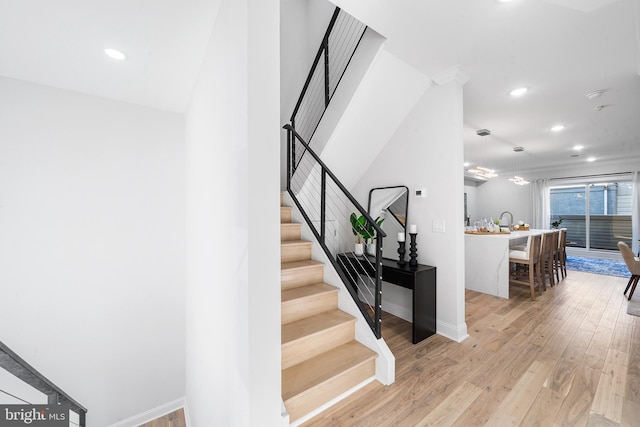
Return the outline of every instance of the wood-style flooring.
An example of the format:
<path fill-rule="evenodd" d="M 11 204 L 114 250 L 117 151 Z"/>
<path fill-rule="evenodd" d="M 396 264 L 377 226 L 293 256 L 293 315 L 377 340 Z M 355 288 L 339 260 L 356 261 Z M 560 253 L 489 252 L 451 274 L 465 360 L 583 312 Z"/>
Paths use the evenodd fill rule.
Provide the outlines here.
<path fill-rule="evenodd" d="M 156 419 L 152 421 L 139 426 L 140 427 L 186 427 L 185 415 L 184 414 L 184 409 L 181 408 L 162 417 Z"/>
<path fill-rule="evenodd" d="M 411 324 L 391 315 L 383 316 L 383 336 L 396 357 L 396 382 L 386 388 L 376 381 L 307 422 L 304 426 L 392 427 L 439 426 L 640 426 L 640 318 L 626 314 L 627 301 L 622 294 L 628 279 L 570 271 L 568 277 L 531 302 L 528 288 L 511 286 L 511 300 L 503 299 L 471 291 L 466 292 L 466 321 L 470 337 L 460 344 L 436 335 L 414 346 L 411 342 Z"/>

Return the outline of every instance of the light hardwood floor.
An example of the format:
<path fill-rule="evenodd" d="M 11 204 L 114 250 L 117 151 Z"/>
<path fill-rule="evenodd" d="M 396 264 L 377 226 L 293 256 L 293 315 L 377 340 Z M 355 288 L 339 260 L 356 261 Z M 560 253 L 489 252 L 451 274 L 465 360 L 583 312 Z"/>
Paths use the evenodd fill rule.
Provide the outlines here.
<path fill-rule="evenodd" d="M 184 414 L 184 409 L 179 409 L 177 410 L 157 419 L 139 426 L 140 427 L 186 427 L 185 415 Z"/>
<path fill-rule="evenodd" d="M 512 299 L 507 300 L 471 291 L 466 292 L 466 320 L 470 337 L 460 344 L 436 335 L 416 345 L 411 344 L 411 328 L 409 323 L 391 315 L 383 317 L 383 336 L 396 357 L 396 382 L 387 388 L 375 382 L 309 421 L 303 426 L 394 426 L 640 426 L 640 317 L 626 315 L 627 302 L 622 294 L 628 279 L 570 271 L 568 277 L 532 302 L 529 297 L 529 289 L 511 286 Z"/>

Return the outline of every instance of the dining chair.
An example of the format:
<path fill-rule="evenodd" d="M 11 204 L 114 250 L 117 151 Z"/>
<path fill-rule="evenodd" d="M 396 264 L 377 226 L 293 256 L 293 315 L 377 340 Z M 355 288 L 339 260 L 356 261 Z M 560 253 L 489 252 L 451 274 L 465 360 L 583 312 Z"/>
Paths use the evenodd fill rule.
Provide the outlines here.
<path fill-rule="evenodd" d="M 637 284 L 640 278 L 640 259 L 634 255 L 632 251 L 629 247 L 625 242 L 619 241 L 617 245 L 622 255 L 626 265 L 631 275 L 631 276 L 627 285 L 624 292 L 625 296 L 631 287 L 630 294 L 629 292 L 628 300 L 631 300 Z"/>
<path fill-rule="evenodd" d="M 558 236 L 558 250 L 556 256 L 556 262 L 557 270 L 563 280 L 567 274 L 566 265 L 566 228 L 560 228 Z"/>
<path fill-rule="evenodd" d="M 550 288 L 554 286 L 556 282 L 555 277 L 557 272 L 556 268 L 555 257 L 558 245 L 558 230 L 544 232 L 542 237 L 541 264 L 541 271 L 544 287 L 546 290 L 546 279 L 548 276 Z"/>
<path fill-rule="evenodd" d="M 526 246 L 523 250 L 509 250 L 510 274 L 510 283 L 521 285 L 529 286 L 531 293 L 531 299 L 535 301 L 535 291 L 536 285 L 540 290 L 540 294 L 542 295 L 544 284 L 540 269 L 541 260 L 540 253 L 541 235 L 529 235 Z"/>

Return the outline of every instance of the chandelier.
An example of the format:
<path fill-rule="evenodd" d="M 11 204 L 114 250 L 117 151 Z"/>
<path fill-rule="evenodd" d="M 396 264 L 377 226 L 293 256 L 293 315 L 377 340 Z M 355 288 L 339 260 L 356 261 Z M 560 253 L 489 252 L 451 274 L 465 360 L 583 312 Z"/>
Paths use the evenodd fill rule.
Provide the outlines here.
<path fill-rule="evenodd" d="M 514 184 L 522 186 L 530 183 L 529 182 L 529 181 L 518 175 L 520 174 L 519 167 L 519 155 L 517 158 L 517 167 L 516 174 L 513 178 L 508 178 L 508 180 L 512 181 Z M 523 147 L 516 147 L 512 150 L 517 153 L 525 151 Z"/>
<path fill-rule="evenodd" d="M 476 176 L 484 179 L 488 179 L 493 178 L 499 176 L 495 172 L 495 170 L 486 167 L 480 166 L 475 167 L 467 170 L 467 172 L 475 174 Z M 483 129 L 476 131 L 477 135 L 481 136 L 482 148 L 483 152 L 486 152 L 485 142 L 484 141 L 484 137 L 490 135 L 491 132 L 487 129 Z"/>

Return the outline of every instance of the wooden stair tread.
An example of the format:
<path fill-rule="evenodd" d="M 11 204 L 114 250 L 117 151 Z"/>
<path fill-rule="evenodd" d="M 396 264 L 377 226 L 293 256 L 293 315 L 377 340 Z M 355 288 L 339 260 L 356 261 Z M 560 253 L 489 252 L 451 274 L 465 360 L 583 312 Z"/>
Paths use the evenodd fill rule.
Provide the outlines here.
<path fill-rule="evenodd" d="M 307 297 L 324 293 L 338 292 L 337 288 L 325 283 L 318 283 L 316 284 L 308 285 L 300 287 L 288 289 L 281 292 L 281 299 L 282 303 L 288 302 L 293 300 Z"/>
<path fill-rule="evenodd" d="M 313 260 L 302 260 L 300 261 L 294 261 L 281 264 L 281 271 L 290 270 L 302 269 L 311 268 L 316 268 L 319 266 L 324 266 L 324 264 L 320 262 Z"/>
<path fill-rule="evenodd" d="M 304 337 L 305 337 L 337 327 L 349 322 L 355 322 L 355 317 L 339 310 L 332 310 L 283 325 L 282 326 L 281 336 L 283 345 Z"/>
<path fill-rule="evenodd" d="M 287 241 L 283 241 L 281 242 L 281 246 L 291 246 L 302 245 L 306 246 L 307 245 L 311 245 L 312 242 L 307 240 L 289 240 Z"/>
<path fill-rule="evenodd" d="M 281 223 L 281 228 L 285 227 L 286 228 L 296 228 L 301 227 L 301 224 L 299 223 L 295 223 L 292 222 L 288 223 Z"/>
<path fill-rule="evenodd" d="M 377 357 L 376 353 L 365 346 L 355 341 L 347 343 L 286 369 L 282 373 L 282 394 L 285 401 L 348 370 L 367 362 Z"/>

